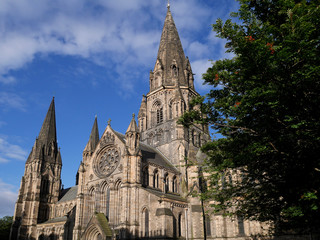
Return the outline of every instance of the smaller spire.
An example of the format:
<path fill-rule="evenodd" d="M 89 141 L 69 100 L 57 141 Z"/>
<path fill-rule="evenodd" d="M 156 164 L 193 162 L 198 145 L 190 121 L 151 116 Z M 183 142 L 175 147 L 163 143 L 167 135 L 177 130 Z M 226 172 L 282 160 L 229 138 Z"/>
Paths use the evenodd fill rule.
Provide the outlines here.
<path fill-rule="evenodd" d="M 99 133 L 98 129 L 97 116 L 95 116 L 95 119 L 92 129 L 89 139 L 89 140 L 85 148 L 85 151 L 89 151 L 93 152 L 95 149 L 99 141 Z"/>
<path fill-rule="evenodd" d="M 133 112 L 132 117 L 132 119 L 126 132 L 126 133 L 131 132 L 137 132 L 139 131 L 135 120 L 135 115 Z"/>

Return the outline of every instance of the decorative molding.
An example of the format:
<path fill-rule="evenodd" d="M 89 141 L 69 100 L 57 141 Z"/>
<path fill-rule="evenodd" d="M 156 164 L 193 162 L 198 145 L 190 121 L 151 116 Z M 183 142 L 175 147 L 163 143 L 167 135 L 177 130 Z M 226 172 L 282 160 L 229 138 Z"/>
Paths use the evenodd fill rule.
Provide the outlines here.
<path fill-rule="evenodd" d="M 100 142 L 100 148 L 102 148 L 107 145 L 110 144 L 114 144 L 115 140 L 115 136 L 109 132 L 107 132 L 105 136 L 103 136 Z"/>

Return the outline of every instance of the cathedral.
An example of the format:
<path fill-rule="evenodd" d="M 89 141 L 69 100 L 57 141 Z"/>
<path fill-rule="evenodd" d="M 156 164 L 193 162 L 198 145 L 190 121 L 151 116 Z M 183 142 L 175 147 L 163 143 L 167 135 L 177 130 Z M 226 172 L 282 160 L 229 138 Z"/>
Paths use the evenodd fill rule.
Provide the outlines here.
<path fill-rule="evenodd" d="M 10 240 L 35 240 L 42 239 L 59 240 L 143 239 L 203 239 L 205 235 L 207 239 L 246 239 L 249 235 L 261 233 L 261 223 L 228 218 L 220 214 L 213 214 L 208 207 L 208 203 L 204 203 L 192 193 L 200 191 L 199 179 L 202 170 L 193 162 L 200 161 L 202 155 L 199 150 L 202 144 L 210 139 L 208 127 L 195 124 L 187 129 L 177 123 L 178 118 L 189 109 L 189 103 L 192 98 L 199 95 L 195 90 L 193 74 L 189 59 L 185 55 L 170 9 L 169 4 L 153 72 L 150 71 L 149 92 L 143 96 L 138 116 L 133 115 L 124 134 L 113 129 L 110 120 L 101 136 L 98 130 L 97 118 L 95 118 L 89 139 L 83 151 L 83 158 L 76 174 L 76 185 L 67 189 L 62 188 L 61 179 L 62 157 L 57 143 L 54 98 L 50 105 L 39 134 L 26 161 L 24 174 L 22 178 L 18 198 L 15 206 L 14 223 L 11 230 Z"/>

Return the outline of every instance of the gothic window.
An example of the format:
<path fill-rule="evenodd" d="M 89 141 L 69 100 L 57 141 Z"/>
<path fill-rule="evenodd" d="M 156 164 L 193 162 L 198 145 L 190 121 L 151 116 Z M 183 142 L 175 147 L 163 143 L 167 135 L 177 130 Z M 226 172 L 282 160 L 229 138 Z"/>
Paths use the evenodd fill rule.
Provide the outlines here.
<path fill-rule="evenodd" d="M 179 107 L 178 103 L 174 104 L 176 105 L 176 117 L 180 116 L 179 115 Z"/>
<path fill-rule="evenodd" d="M 149 178 L 148 167 L 147 167 L 145 168 L 144 168 L 142 176 L 143 177 L 142 182 L 143 186 L 147 187 L 148 185 L 149 187 Z"/>
<path fill-rule="evenodd" d="M 155 188 L 159 188 L 159 173 L 157 169 L 154 171 L 153 180 L 153 187 Z"/>
<path fill-rule="evenodd" d="M 178 237 L 181 237 L 182 235 L 182 214 L 180 213 L 178 217 Z"/>
<path fill-rule="evenodd" d="M 146 207 L 143 211 L 143 220 L 144 232 L 144 236 L 147 237 L 149 236 L 149 212 L 147 208 Z"/>
<path fill-rule="evenodd" d="M 165 187 L 164 185 L 165 191 L 166 192 L 168 192 L 169 188 L 169 177 L 167 172 L 164 176 L 164 183 Z"/>
<path fill-rule="evenodd" d="M 44 197 L 49 193 L 50 183 L 47 177 L 44 177 L 41 181 L 41 185 L 40 190 L 41 188 L 41 194 L 40 192 L 41 197 Z"/>
<path fill-rule="evenodd" d="M 173 192 L 177 193 L 177 180 L 176 176 L 174 176 L 172 182 L 172 192 Z"/>
<path fill-rule="evenodd" d="M 192 142 L 194 146 L 195 144 L 195 130 L 192 130 Z"/>
<path fill-rule="evenodd" d="M 162 107 L 158 109 L 157 110 L 157 124 L 158 124 L 163 122 L 163 108 Z"/>
<path fill-rule="evenodd" d="M 245 235 L 244 224 L 243 219 L 240 217 L 238 217 L 238 232 L 240 236 L 241 236 Z"/>
<path fill-rule="evenodd" d="M 206 234 L 207 236 L 211 236 L 211 225 L 210 216 L 209 215 L 205 215 L 205 219 L 206 229 Z"/>
<path fill-rule="evenodd" d="M 94 213 L 95 203 L 95 189 L 92 187 L 89 191 L 89 200 L 88 204 L 89 202 L 88 206 L 89 204 L 88 209 L 89 215 L 92 215 Z"/>
<path fill-rule="evenodd" d="M 171 101 L 169 104 L 169 110 L 168 108 L 169 112 L 169 115 L 168 113 L 169 119 L 171 119 L 173 118 L 173 105 L 172 107 L 173 103 Z"/>
<path fill-rule="evenodd" d="M 106 194 L 106 216 L 109 221 L 110 202 L 110 189 L 108 186 Z"/>
<path fill-rule="evenodd" d="M 154 126 L 155 124 L 159 124 L 163 122 L 163 108 L 161 103 L 158 99 L 157 101 L 155 101 L 153 105 L 152 118 L 152 125 Z"/>
<path fill-rule="evenodd" d="M 178 75 L 178 69 L 176 65 L 177 64 L 173 64 L 171 67 L 172 71 L 172 77 L 177 77 Z"/>

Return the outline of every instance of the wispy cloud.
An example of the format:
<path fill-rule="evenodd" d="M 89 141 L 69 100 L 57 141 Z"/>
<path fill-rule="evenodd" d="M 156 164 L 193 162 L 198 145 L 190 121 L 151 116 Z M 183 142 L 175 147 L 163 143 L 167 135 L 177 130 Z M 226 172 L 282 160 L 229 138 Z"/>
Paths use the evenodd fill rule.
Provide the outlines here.
<path fill-rule="evenodd" d="M 5 111 L 11 108 L 17 109 L 22 111 L 26 111 L 26 106 L 25 102 L 21 97 L 16 94 L 7 92 L 0 92 L 0 105 L 3 111 L 4 109 Z"/>
<path fill-rule="evenodd" d="M 14 212 L 14 208 L 15 202 L 17 198 L 18 193 L 13 185 L 6 183 L 1 179 L 0 180 L 0 193 L 1 191 L 0 198 L 0 217 L 7 216 L 13 216 Z"/>
<path fill-rule="evenodd" d="M 25 161 L 27 156 L 27 151 L 26 151 L 22 148 L 19 146 L 8 142 L 5 136 L 0 136 L 0 163 L 5 163 L 10 161 L 15 160 Z"/>

